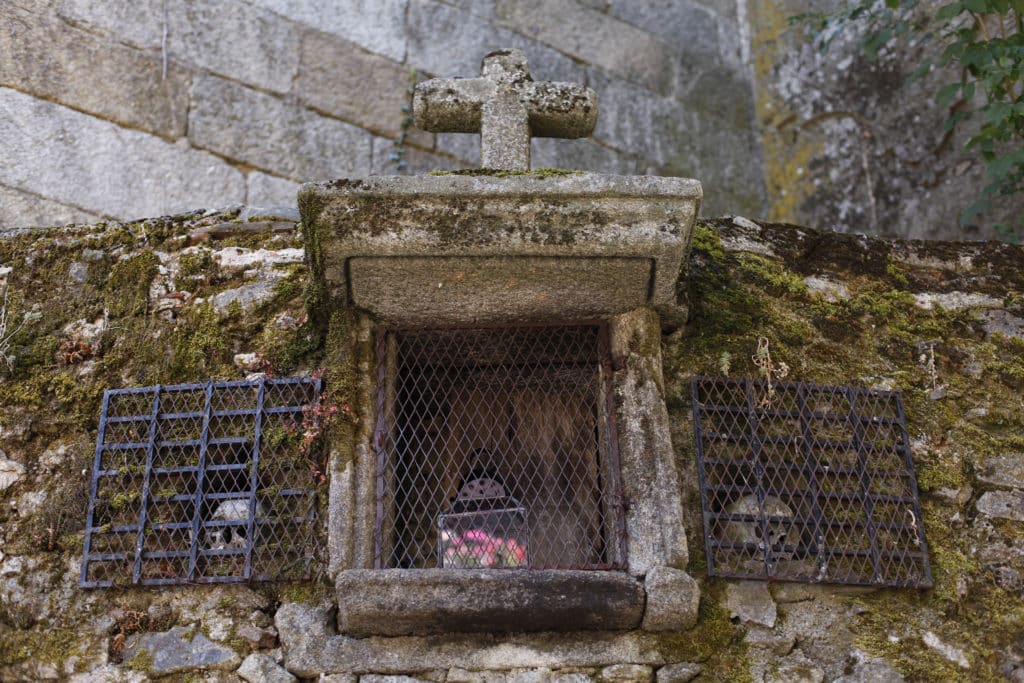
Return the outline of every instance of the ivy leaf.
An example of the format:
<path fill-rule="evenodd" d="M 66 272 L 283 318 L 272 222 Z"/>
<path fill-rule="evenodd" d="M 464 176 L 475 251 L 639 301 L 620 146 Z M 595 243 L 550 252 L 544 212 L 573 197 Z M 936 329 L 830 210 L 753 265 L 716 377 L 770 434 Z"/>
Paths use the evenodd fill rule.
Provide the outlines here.
<path fill-rule="evenodd" d="M 960 220 L 961 224 L 967 224 L 973 217 L 987 213 L 991 210 L 991 200 L 987 199 L 980 199 L 973 202 L 962 212 Z"/>
<path fill-rule="evenodd" d="M 940 8 L 936 14 L 936 21 L 946 21 L 955 17 L 964 11 L 963 3 L 959 2 L 954 2 Z"/>
<path fill-rule="evenodd" d="M 953 100 L 961 88 L 961 83 L 958 82 L 945 85 L 940 89 L 936 95 L 936 102 L 939 107 L 947 107 Z"/>
<path fill-rule="evenodd" d="M 870 60 L 874 61 L 877 57 L 879 50 L 893 37 L 893 30 L 889 28 L 885 28 L 869 35 L 864 44 L 865 52 Z"/>

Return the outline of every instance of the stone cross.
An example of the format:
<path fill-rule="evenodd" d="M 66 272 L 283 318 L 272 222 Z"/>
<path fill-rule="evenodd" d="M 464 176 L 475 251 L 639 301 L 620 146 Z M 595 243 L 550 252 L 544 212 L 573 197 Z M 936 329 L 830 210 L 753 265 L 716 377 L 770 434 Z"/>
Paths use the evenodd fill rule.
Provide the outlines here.
<path fill-rule="evenodd" d="M 582 138 L 592 134 L 597 118 L 597 95 L 591 88 L 567 83 L 532 81 L 524 52 L 516 49 L 504 49 L 489 53 L 483 58 L 480 78 L 433 79 L 416 85 L 413 104 L 414 121 L 417 127 L 432 132 L 481 133 L 481 163 L 484 168 L 499 170 L 526 171 L 530 169 L 530 137 Z"/>

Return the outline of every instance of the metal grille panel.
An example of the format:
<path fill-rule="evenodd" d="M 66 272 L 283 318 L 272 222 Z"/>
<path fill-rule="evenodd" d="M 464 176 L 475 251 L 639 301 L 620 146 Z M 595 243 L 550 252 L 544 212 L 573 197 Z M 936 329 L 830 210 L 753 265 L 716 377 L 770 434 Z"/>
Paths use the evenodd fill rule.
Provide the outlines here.
<path fill-rule="evenodd" d="M 302 444 L 304 433 L 317 430 L 320 379 L 290 378 L 240 382 L 214 382 L 105 391 L 92 476 L 81 580 L 82 587 L 208 583 L 308 577 L 311 564 L 316 503 L 309 460 L 318 457 Z"/>
<path fill-rule="evenodd" d="M 932 582 L 916 481 L 900 394 L 834 386 L 696 377 L 692 383 L 693 407 L 708 574 L 725 577 L 929 588 Z"/>
<path fill-rule="evenodd" d="M 376 444 L 378 459 L 376 566 L 414 568 L 443 567 L 612 568 L 624 565 L 623 520 L 610 390 L 610 368 L 606 328 L 599 323 L 564 326 L 493 327 L 481 329 L 385 330 L 378 340 L 379 405 Z"/>

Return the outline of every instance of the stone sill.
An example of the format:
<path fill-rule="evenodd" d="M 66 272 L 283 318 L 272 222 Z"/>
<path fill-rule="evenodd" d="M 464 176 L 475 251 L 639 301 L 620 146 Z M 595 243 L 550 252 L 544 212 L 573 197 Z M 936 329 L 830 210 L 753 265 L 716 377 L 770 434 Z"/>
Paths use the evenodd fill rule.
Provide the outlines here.
<path fill-rule="evenodd" d="M 554 570 L 450 570 L 436 569 L 414 570 L 401 569 L 373 570 L 356 569 L 341 571 L 336 578 L 339 632 L 354 637 L 418 635 L 459 632 L 515 632 L 536 631 L 625 630 L 639 628 L 644 613 L 645 595 L 643 584 L 625 573 L 610 571 Z"/>

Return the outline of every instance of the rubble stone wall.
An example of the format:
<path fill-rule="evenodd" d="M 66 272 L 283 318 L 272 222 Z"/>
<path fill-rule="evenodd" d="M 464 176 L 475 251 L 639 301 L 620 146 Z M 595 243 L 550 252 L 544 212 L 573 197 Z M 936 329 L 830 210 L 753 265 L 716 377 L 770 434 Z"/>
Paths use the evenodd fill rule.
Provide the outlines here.
<path fill-rule="evenodd" d="M 762 146 L 770 219 L 843 231 L 927 239 L 993 239 L 1000 233 L 993 227 L 999 223 L 1015 224 L 1024 206 L 1024 197 L 995 197 L 993 212 L 961 224 L 961 212 L 978 197 L 987 180 L 979 156 L 963 148 L 981 122 L 976 120 L 949 132 L 944 123 L 962 102 L 939 108 L 933 97 L 942 85 L 960 80 L 958 68 L 935 69 L 923 78 L 911 81 L 911 76 L 925 61 L 937 61 L 942 45 L 913 36 L 911 40 L 892 41 L 881 49 L 877 59 L 868 59 L 861 46 L 865 26 L 853 22 L 833 35 L 830 49 L 824 52 L 810 40 L 806 25 L 789 23 L 788 18 L 807 12 L 828 10 L 841 4 L 830 0 L 773 0 L 749 3 L 750 44 L 759 135 Z M 926 2 L 921 5 L 936 7 L 944 3 Z"/>
<path fill-rule="evenodd" d="M 1013 245 L 888 241 L 736 219 L 697 223 L 688 279 L 678 285 L 690 308 L 689 322 L 662 335 L 663 380 L 690 549 L 687 571 L 701 583 L 697 624 L 689 630 L 349 638 L 337 633 L 335 594 L 324 570 L 312 582 L 83 590 L 78 587 L 88 486 L 103 388 L 240 378 L 272 368 L 279 375 L 310 373 L 325 365 L 327 389 L 346 415 L 332 429 L 360 429 L 368 399 L 348 365 L 369 373 L 370 361 L 328 337 L 305 312 L 319 297 L 294 254 L 304 245 L 295 214 L 250 210 L 194 213 L 163 219 L 13 233 L 0 240 L 0 279 L 7 284 L 7 320 L 15 322 L 0 339 L 0 584 L 0 680 L 140 681 L 167 675 L 168 680 L 257 681 L 323 680 L 347 683 L 600 683 L 705 681 L 1020 680 L 1024 677 L 1024 404 L 1024 250 Z M 693 374 L 758 375 L 752 359 L 761 336 L 794 380 L 901 390 L 904 400 L 935 584 L 930 590 L 851 588 L 837 586 L 729 581 L 705 577 L 689 388 Z"/>

